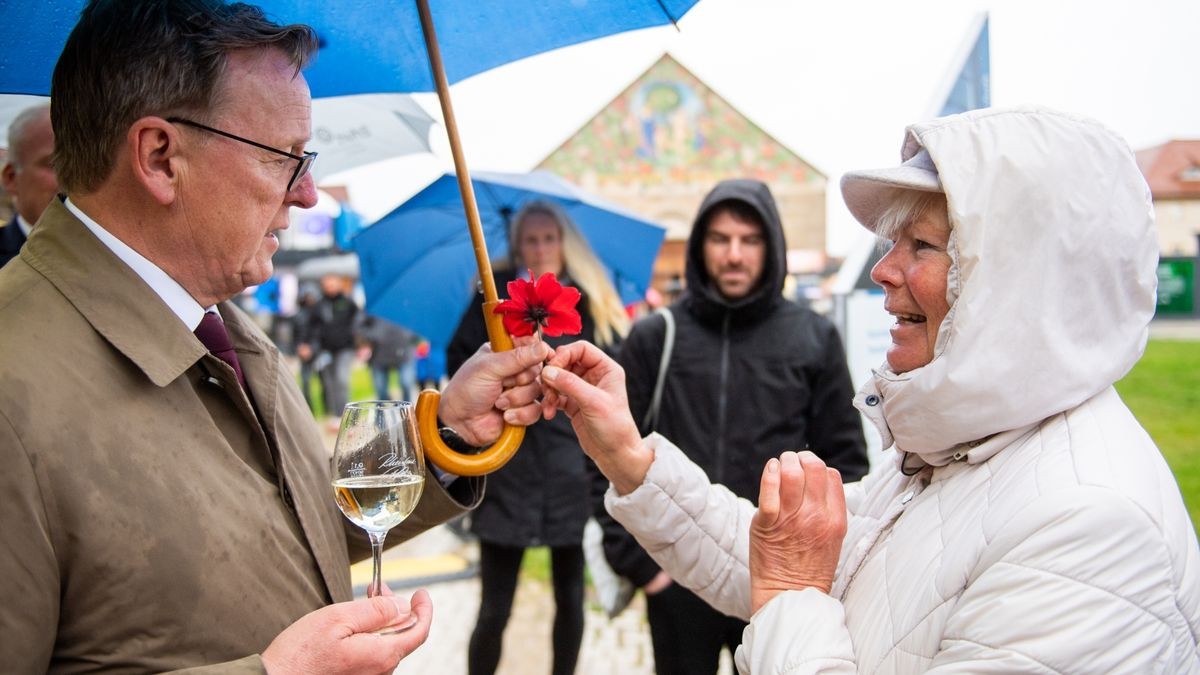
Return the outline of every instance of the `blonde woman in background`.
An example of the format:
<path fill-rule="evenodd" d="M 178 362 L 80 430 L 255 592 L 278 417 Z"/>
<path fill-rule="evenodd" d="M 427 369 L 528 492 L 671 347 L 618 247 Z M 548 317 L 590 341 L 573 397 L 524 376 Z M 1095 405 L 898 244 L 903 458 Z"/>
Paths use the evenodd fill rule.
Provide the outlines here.
<path fill-rule="evenodd" d="M 553 674 L 564 675 L 574 672 L 583 632 L 584 558 L 581 545 L 583 530 L 589 514 L 587 462 L 569 422 L 563 417 L 528 428 L 521 448 L 507 465 L 490 476 L 486 495 L 472 516 L 472 531 L 479 537 L 482 593 L 479 617 L 469 644 L 468 669 L 470 675 L 493 674 L 500 660 L 502 635 L 509 618 L 521 561 L 526 547 L 549 546 L 556 610 L 553 626 Z M 505 298 L 508 281 L 553 272 L 564 285 L 574 286 L 583 294 L 578 306 L 583 328 L 579 335 L 544 339 L 554 348 L 582 338 L 610 350 L 628 331 L 629 319 L 606 270 L 569 217 L 556 204 L 540 201 L 527 203 L 513 219 L 509 234 L 510 258 L 496 264 L 495 280 L 500 296 Z M 447 364 L 451 375 L 488 339 L 478 298 L 465 312 L 447 350 Z"/>

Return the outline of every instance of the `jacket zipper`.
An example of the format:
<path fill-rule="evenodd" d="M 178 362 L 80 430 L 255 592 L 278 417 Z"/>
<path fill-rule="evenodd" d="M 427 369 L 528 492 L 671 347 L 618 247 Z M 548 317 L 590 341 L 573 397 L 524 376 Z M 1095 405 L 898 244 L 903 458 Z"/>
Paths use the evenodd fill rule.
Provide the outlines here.
<path fill-rule="evenodd" d="M 716 442 L 716 454 L 714 482 L 724 483 L 725 455 L 726 418 L 727 406 L 729 366 L 729 335 L 730 313 L 726 312 L 723 319 L 721 349 L 719 386 L 718 395 L 718 430 Z"/>

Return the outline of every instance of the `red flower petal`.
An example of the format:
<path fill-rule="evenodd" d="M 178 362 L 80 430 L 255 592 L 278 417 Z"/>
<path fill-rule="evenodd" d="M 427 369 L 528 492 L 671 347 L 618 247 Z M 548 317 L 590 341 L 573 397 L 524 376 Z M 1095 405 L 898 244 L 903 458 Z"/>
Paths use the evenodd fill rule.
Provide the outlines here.
<path fill-rule="evenodd" d="M 530 310 L 529 295 L 526 291 L 526 286 L 531 286 L 530 282 L 520 279 L 516 279 L 507 283 L 507 290 L 510 298 L 498 304 L 494 309 L 494 313 L 502 315 L 502 322 L 507 332 L 514 337 L 532 335 L 535 327 L 526 320 Z"/>
<path fill-rule="evenodd" d="M 549 307 L 556 297 L 562 292 L 563 288 L 553 273 L 546 273 L 536 280 L 533 285 L 536 296 L 535 302 L 543 307 Z"/>
<path fill-rule="evenodd" d="M 547 308 L 548 317 L 544 331 L 547 335 L 553 336 L 560 335 L 574 335 L 580 333 L 582 329 L 581 318 L 576 306 L 581 298 L 581 294 L 577 289 L 566 286 Z"/>

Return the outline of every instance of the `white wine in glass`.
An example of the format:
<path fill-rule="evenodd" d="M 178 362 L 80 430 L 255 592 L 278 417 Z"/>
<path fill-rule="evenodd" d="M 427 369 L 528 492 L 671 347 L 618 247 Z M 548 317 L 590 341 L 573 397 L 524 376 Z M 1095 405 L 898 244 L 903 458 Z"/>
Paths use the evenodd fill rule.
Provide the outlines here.
<path fill-rule="evenodd" d="M 410 515 L 420 500 L 425 478 L 425 463 L 417 429 L 414 404 L 402 401 L 365 401 L 349 403 L 344 410 L 333 459 L 332 483 L 337 504 L 347 518 L 368 533 L 372 545 L 373 573 L 367 597 L 375 597 L 381 593 L 381 556 L 386 533 Z M 415 621 L 406 626 L 389 628 L 384 632 L 398 632 L 410 627 Z"/>

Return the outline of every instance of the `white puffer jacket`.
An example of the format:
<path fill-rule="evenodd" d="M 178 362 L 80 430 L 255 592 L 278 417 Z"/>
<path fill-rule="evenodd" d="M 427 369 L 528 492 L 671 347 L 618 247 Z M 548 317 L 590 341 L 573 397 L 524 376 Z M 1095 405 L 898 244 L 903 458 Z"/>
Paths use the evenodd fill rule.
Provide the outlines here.
<path fill-rule="evenodd" d="M 644 484 L 624 498 L 609 490 L 607 506 L 669 573 L 723 611 L 750 620 L 735 660 L 742 673 L 1014 673 L 1200 673 L 1200 548 L 1173 478 L 1159 452 L 1111 387 L 1141 356 L 1154 307 L 1156 247 L 1148 190 L 1124 141 L 1094 122 L 1055 112 L 1029 108 L 978 111 L 909 127 L 902 156 L 906 159 L 925 147 L 936 164 L 949 202 L 951 224 L 950 311 L 940 328 L 931 363 L 902 375 L 882 367 L 855 400 L 899 453 L 861 482 L 846 487 L 850 521 L 831 596 L 812 589 L 783 593 L 749 616 L 748 531 L 754 507 L 709 481 L 667 440 L 652 435 L 656 456 Z"/>

